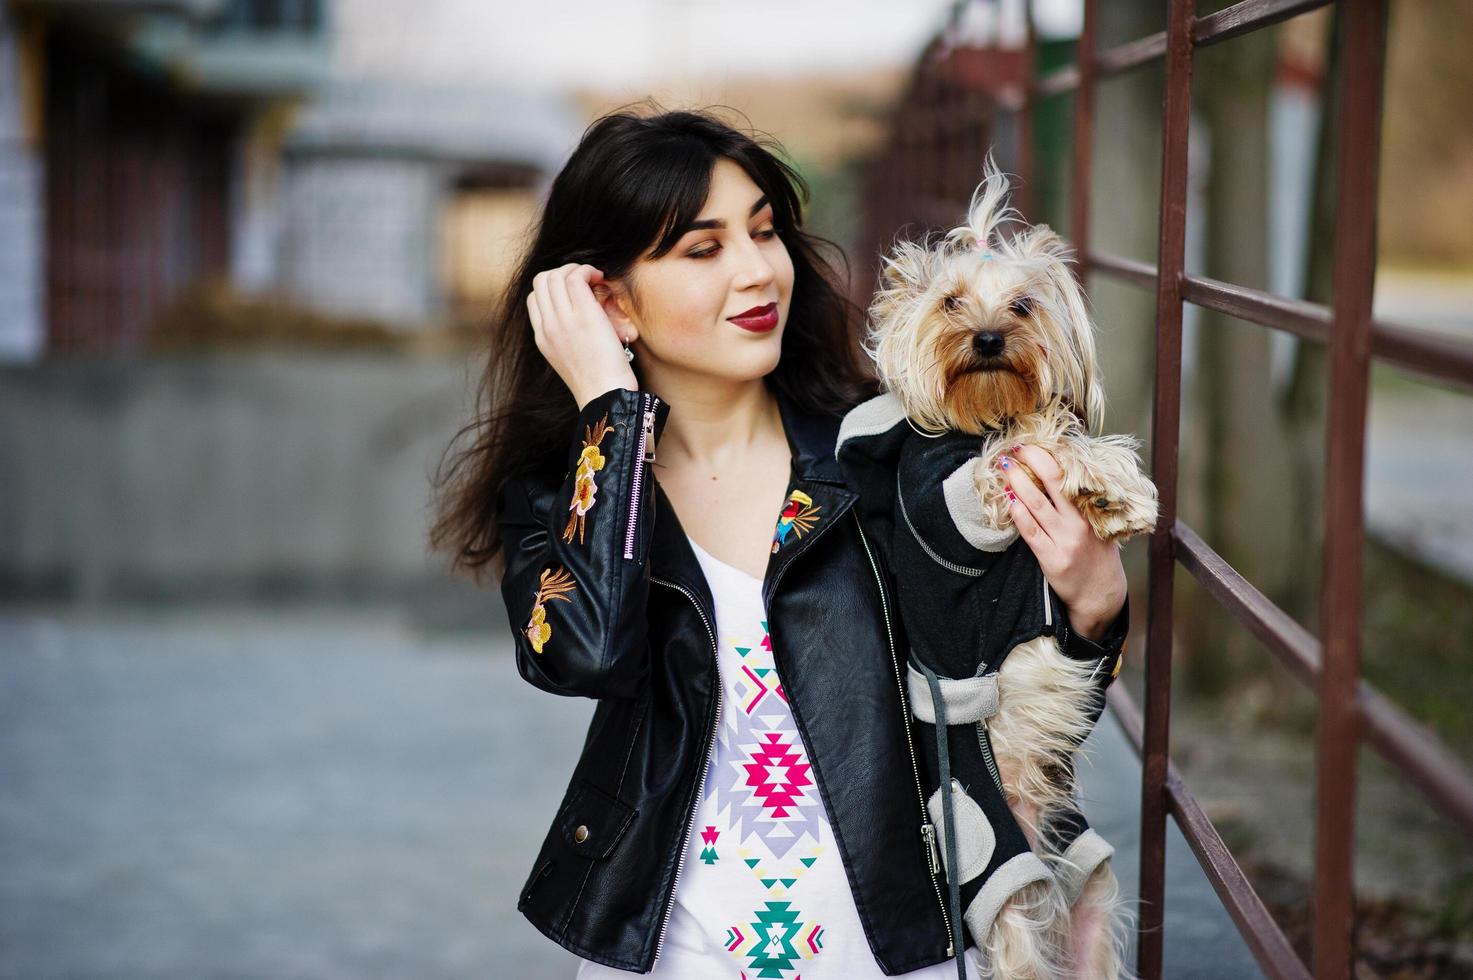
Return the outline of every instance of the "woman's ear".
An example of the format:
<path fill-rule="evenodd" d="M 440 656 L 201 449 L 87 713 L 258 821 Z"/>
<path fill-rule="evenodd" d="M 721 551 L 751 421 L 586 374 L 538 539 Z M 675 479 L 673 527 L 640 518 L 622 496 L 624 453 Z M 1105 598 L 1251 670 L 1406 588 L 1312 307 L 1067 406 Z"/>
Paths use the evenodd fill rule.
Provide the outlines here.
<path fill-rule="evenodd" d="M 594 295 L 622 342 L 629 344 L 637 340 L 639 331 L 637 326 L 630 317 L 626 308 L 629 304 L 629 299 L 623 289 L 601 283 L 593 287 Z"/>

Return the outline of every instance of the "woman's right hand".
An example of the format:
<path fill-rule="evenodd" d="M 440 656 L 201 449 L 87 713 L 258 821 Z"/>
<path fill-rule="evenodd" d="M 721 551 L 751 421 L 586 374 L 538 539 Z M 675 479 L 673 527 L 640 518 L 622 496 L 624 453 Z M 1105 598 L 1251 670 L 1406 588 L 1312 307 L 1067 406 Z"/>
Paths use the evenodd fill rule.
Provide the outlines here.
<path fill-rule="evenodd" d="M 638 391 L 638 383 L 622 349 L 623 342 L 593 292 L 593 284 L 603 282 L 603 273 L 592 265 L 570 263 L 536 274 L 527 304 L 537 347 L 573 394 L 580 410 L 593 398 L 616 387 Z"/>

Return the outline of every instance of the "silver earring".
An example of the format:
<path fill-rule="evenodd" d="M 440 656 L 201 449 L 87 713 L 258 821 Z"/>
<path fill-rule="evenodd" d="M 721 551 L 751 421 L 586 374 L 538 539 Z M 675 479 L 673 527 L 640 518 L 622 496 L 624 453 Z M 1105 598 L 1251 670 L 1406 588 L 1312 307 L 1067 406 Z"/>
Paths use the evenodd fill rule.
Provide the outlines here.
<path fill-rule="evenodd" d="M 623 348 L 626 360 L 631 362 L 634 358 L 634 354 L 626 341 Z"/>

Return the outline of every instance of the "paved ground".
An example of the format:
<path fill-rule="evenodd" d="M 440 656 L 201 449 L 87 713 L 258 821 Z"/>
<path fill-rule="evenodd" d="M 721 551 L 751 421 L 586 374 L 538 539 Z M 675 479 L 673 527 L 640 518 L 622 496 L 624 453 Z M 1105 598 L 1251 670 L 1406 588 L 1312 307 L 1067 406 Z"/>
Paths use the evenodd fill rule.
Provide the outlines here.
<path fill-rule="evenodd" d="M 392 615 L 343 609 L 276 612 L 262 610 L 48 615 L 0 610 L 0 974 L 4 980 L 139 980 L 389 978 L 571 978 L 576 963 L 515 913 L 515 898 L 581 743 L 591 703 L 549 696 L 521 682 L 500 637 L 420 635 Z M 1174 835 L 1170 845 L 1166 975 L 1178 980 L 1260 977 L 1181 840 Z M 1129 751 L 1109 716 L 1088 744 L 1095 762 L 1083 767 L 1090 819 L 1119 849 L 1117 872 L 1133 894 L 1138 780 Z"/>

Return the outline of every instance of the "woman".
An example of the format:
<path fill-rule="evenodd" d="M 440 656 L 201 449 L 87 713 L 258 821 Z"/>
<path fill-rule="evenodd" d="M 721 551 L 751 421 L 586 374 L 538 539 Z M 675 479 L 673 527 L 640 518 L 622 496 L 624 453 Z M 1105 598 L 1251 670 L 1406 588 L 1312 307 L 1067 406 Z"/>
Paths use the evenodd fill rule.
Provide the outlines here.
<path fill-rule="evenodd" d="M 655 971 L 664 976 L 949 977 L 965 940 L 946 916 L 916 764 L 899 664 L 904 627 L 891 616 L 888 580 L 862 530 L 832 454 L 841 413 L 875 391 L 855 344 L 856 311 L 800 220 L 804 181 L 762 144 L 705 112 L 613 113 L 593 123 L 552 185 L 541 220 L 506 298 L 481 394 L 484 408 L 448 475 L 433 541 L 475 573 L 503 554 L 502 594 L 513 622 L 518 672 L 537 688 L 598 699 L 581 758 L 519 899 L 518 909 L 547 936 L 583 958 L 579 977 Z M 1019 488 L 1019 517 L 1067 609 L 1079 655 L 1103 656 L 1091 639 L 1123 640 L 1125 585 L 1116 549 L 1095 543 L 1030 485 Z"/>

